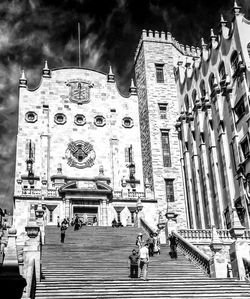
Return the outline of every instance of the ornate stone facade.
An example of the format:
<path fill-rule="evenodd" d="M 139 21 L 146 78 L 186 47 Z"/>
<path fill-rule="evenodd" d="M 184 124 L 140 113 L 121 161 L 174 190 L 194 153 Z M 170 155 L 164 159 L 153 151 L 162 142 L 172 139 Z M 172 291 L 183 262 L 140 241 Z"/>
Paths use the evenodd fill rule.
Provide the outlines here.
<path fill-rule="evenodd" d="M 249 156 L 249 109 L 250 33 L 249 20 L 246 20 L 240 11 L 240 7 L 235 2 L 233 10 L 233 22 L 228 26 L 226 21 L 221 17 L 219 34 L 215 35 L 212 29 L 208 45 L 202 39 L 201 54 L 199 48 L 196 56 L 191 53 L 179 58 L 175 70 L 181 114 L 177 123 L 182 141 L 182 148 L 186 182 L 187 197 L 190 228 L 210 228 L 214 225 L 221 228 L 232 228 L 233 210 L 236 210 L 242 225 L 248 228 L 250 223 L 249 178 L 250 163 Z"/>

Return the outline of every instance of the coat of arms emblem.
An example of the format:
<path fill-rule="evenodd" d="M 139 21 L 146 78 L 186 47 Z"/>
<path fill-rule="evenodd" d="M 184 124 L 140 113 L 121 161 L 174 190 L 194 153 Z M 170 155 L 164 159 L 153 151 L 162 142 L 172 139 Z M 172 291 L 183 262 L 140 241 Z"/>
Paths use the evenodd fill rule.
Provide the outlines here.
<path fill-rule="evenodd" d="M 77 141 L 73 141 L 69 143 L 65 154 L 68 161 L 68 165 L 72 167 L 74 167 L 82 169 L 84 168 L 93 166 L 96 155 L 92 145 L 90 143 L 79 140 Z"/>
<path fill-rule="evenodd" d="M 90 100 L 90 88 L 94 87 L 92 86 L 94 85 L 89 82 L 80 80 L 73 80 L 66 82 L 66 85 L 69 86 L 70 89 L 69 94 L 69 98 L 71 102 L 81 104 L 88 103 Z"/>

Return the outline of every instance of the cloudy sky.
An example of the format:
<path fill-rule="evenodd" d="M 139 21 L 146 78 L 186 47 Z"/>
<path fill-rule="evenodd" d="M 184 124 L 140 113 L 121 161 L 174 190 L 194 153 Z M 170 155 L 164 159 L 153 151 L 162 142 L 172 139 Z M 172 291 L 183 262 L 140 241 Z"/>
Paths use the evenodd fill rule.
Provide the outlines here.
<path fill-rule="evenodd" d="M 77 25 L 80 21 L 81 31 L 81 50 L 82 66 L 106 72 L 110 63 L 113 67 L 120 89 L 126 91 L 133 72 L 133 58 L 136 47 L 143 29 L 170 31 L 180 43 L 198 46 L 202 37 L 208 40 L 210 28 L 214 28 L 216 33 L 221 12 L 228 21 L 232 19 L 231 9 L 233 4 L 233 0 L 11 0 L 0 0 L 0 143 L 0 167 L 2 172 L 0 178 L 0 207 L 11 209 L 12 205 L 14 174 L 15 146 L 17 127 L 18 83 L 21 69 L 25 69 L 29 86 L 33 87 L 38 84 L 44 60 L 48 60 L 50 68 L 77 65 L 78 61 Z M 238 4 L 242 5 L 245 15 L 250 17 L 250 0 L 238 0 Z"/>

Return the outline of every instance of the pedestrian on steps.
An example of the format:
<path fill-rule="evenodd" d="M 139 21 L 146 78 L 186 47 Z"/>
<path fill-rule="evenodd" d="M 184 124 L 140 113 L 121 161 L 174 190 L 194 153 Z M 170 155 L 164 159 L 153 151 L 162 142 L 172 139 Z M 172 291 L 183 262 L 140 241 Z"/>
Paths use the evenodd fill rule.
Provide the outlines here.
<path fill-rule="evenodd" d="M 143 280 L 148 280 L 148 274 L 149 256 L 149 252 L 148 247 L 150 246 L 146 243 L 139 251 L 140 263 L 139 265 L 140 269 L 140 278 L 142 274 L 143 276 Z"/>
<path fill-rule="evenodd" d="M 67 230 L 67 225 L 64 223 L 62 223 L 61 228 L 61 243 L 64 243 L 66 228 Z"/>
<path fill-rule="evenodd" d="M 143 244 L 142 233 L 139 233 L 136 240 L 136 244 L 138 247 L 138 249 L 142 248 Z"/>
<path fill-rule="evenodd" d="M 170 234 L 168 238 L 170 245 L 170 253 L 169 253 L 172 259 L 177 259 L 177 238 L 175 236 L 173 230 L 171 234 Z"/>
<path fill-rule="evenodd" d="M 129 255 L 129 259 L 128 262 L 130 270 L 130 277 L 133 278 L 138 278 L 138 266 L 139 256 L 134 248 L 131 255 Z"/>
<path fill-rule="evenodd" d="M 58 215 L 57 220 L 57 227 L 60 227 L 60 217 Z"/>
<path fill-rule="evenodd" d="M 153 254 L 160 254 L 160 240 L 157 233 L 154 233 L 153 238 Z"/>
<path fill-rule="evenodd" d="M 149 244 L 149 256 L 153 256 L 154 252 L 154 240 L 153 235 L 151 232 L 150 235 L 146 242 Z"/>
<path fill-rule="evenodd" d="M 80 224 L 79 218 L 77 214 L 76 215 L 74 222 L 74 231 L 79 230 Z"/>

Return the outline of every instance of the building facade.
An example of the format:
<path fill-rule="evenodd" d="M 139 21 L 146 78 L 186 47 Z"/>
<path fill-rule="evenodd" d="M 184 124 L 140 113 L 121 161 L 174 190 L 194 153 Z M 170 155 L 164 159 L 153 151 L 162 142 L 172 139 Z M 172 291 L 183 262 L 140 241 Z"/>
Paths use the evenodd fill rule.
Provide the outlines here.
<path fill-rule="evenodd" d="M 249 228 L 250 199 L 249 194 L 250 163 L 249 158 L 249 119 L 250 51 L 250 23 L 241 12 L 241 8 L 235 3 L 233 10 L 233 19 L 230 25 L 221 17 L 218 36 L 212 30 L 208 45 L 202 40 L 200 56 L 194 58 L 189 55 L 180 58 L 176 64 L 175 73 L 178 91 L 180 115 L 177 125 L 182 143 L 182 155 L 185 173 L 186 191 L 188 207 L 188 215 L 190 228 L 210 228 L 214 225 L 219 228 L 230 228 L 232 224 L 233 212 L 236 210 L 242 225 Z"/>
<path fill-rule="evenodd" d="M 178 225 L 186 227 L 186 213 L 183 193 L 178 134 L 174 126 L 177 115 L 177 93 L 173 73 L 173 42 L 169 40 L 159 44 L 159 57 L 152 58 L 153 47 L 144 31 L 135 59 L 136 89 L 132 80 L 128 97 L 121 95 L 117 87 L 111 68 L 108 74 L 76 67 L 50 70 L 46 62 L 39 86 L 33 90 L 28 89 L 24 71 L 19 81 L 19 104 L 14 201 L 14 224 L 19 234 L 27 224 L 31 208 L 43 209 L 47 225 L 56 225 L 57 219 L 72 218 L 76 213 L 80 216 L 86 213 L 90 222 L 96 217 L 100 226 L 111 225 L 113 218 L 125 225 L 134 225 L 137 219 L 137 213 L 155 228 L 168 210 L 178 215 Z M 158 45 L 158 41 L 156 37 L 153 44 Z M 166 50 L 167 56 L 160 52 Z"/>

